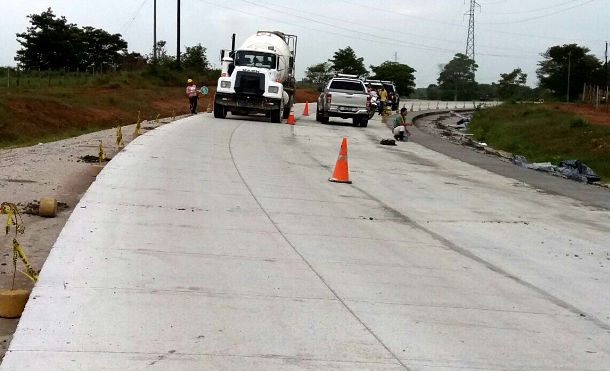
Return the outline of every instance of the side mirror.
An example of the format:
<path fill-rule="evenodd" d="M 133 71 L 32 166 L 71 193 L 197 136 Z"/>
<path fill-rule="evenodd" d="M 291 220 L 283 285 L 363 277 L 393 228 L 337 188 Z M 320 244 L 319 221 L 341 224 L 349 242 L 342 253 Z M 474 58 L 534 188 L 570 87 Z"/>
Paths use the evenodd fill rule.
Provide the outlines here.
<path fill-rule="evenodd" d="M 221 61 L 224 59 L 225 51 L 226 50 L 221 50 Z"/>

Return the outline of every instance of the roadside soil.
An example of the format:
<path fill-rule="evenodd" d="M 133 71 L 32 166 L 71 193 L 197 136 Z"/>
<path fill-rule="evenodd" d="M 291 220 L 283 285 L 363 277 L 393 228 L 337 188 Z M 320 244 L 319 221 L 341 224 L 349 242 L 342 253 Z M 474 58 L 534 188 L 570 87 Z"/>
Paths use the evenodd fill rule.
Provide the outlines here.
<path fill-rule="evenodd" d="M 610 126 L 610 114 L 608 110 L 608 105 L 604 106 L 600 106 L 596 110 L 595 105 L 587 104 L 578 104 L 556 103 L 551 103 L 543 105 L 549 108 L 553 108 L 577 114 L 581 116 L 591 123 L 597 125 Z"/>
<path fill-rule="evenodd" d="M 33 268 L 40 270 L 59 234 L 75 206 L 89 186 L 95 179 L 91 174 L 92 163 L 88 159 L 97 158 L 99 141 L 101 141 L 109 161 L 117 152 L 115 128 L 82 135 L 73 138 L 26 147 L 9 149 L 0 149 L 0 202 L 8 201 L 17 204 L 22 210 L 33 207 L 43 197 L 54 197 L 61 205 L 55 218 L 43 218 L 36 215 L 22 214 L 26 233 L 17 237 Z M 0 236 L 0 288 L 10 289 L 13 276 L 12 261 L 12 234 Z M 4 355 L 19 319 L 10 319 L 0 318 L 0 361 Z M 29 289 L 33 288 L 33 283 L 18 271 L 15 276 L 15 288 Z M 135 124 L 121 127 L 125 146 L 133 139 Z M 148 128 L 155 129 L 155 122 L 142 121 L 140 133 L 145 134 Z M 171 118 L 159 120 L 160 126 L 171 122 Z M 17 267 L 23 270 L 20 260 Z"/>

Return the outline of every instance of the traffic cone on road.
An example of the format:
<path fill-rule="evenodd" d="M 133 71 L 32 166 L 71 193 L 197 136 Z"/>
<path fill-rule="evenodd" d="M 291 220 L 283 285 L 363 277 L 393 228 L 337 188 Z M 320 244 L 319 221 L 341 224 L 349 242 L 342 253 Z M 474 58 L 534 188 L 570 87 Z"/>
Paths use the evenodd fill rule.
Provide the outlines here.
<path fill-rule="evenodd" d="M 352 183 L 349 179 L 348 168 L 347 143 L 346 138 L 343 138 L 340 151 L 339 156 L 336 162 L 335 168 L 332 177 L 328 181 L 334 182 L 351 184 Z"/>
<path fill-rule="evenodd" d="M 309 116 L 308 109 L 308 102 L 306 99 L 305 106 L 305 107 L 302 115 L 305 116 Z"/>
<path fill-rule="evenodd" d="M 290 113 L 288 118 L 286 122 L 288 124 L 294 125 L 295 124 L 294 111 L 294 106 L 291 106 Z"/>

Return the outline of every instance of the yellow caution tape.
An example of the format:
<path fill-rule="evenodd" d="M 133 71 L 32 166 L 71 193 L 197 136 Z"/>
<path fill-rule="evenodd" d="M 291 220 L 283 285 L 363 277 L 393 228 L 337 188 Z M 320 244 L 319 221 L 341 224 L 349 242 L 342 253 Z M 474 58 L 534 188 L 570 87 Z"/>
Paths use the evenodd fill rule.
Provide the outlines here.
<path fill-rule="evenodd" d="M 141 129 L 140 122 L 140 111 L 138 111 L 138 116 L 135 130 L 134 135 L 135 136 L 139 136 L 140 134 L 140 127 Z"/>
<path fill-rule="evenodd" d="M 98 148 L 98 157 L 100 164 L 101 164 L 106 156 L 102 146 L 102 142 L 101 139 Z"/>
<path fill-rule="evenodd" d="M 125 145 L 124 144 L 122 134 L 121 125 L 117 126 L 116 141 L 117 146 L 121 147 Z"/>
<path fill-rule="evenodd" d="M 16 239 L 17 238 L 13 238 L 12 245 L 13 243 L 13 267 L 34 282 L 38 281 L 38 272 L 35 271 L 30 264 L 24 252 Z M 17 259 L 20 259 L 26 267 L 26 271 L 25 272 L 21 270 L 17 269 Z"/>

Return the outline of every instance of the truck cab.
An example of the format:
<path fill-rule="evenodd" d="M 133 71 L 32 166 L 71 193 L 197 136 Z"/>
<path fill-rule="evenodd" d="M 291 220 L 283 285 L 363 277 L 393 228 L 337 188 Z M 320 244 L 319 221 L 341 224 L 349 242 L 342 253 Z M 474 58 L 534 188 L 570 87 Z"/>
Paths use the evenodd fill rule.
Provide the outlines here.
<path fill-rule="evenodd" d="M 247 115 L 253 113 L 264 113 L 274 122 L 280 122 L 282 118 L 287 118 L 294 99 L 295 84 L 294 73 L 294 60 L 296 48 L 296 36 L 284 34 L 280 32 L 259 31 L 246 40 L 240 48 L 230 51 L 227 56 L 226 51 L 221 52 L 222 73 L 218 81 L 217 90 L 214 99 L 214 117 L 225 119 L 227 112 L 238 115 Z M 294 45 L 290 46 L 294 37 Z"/>

